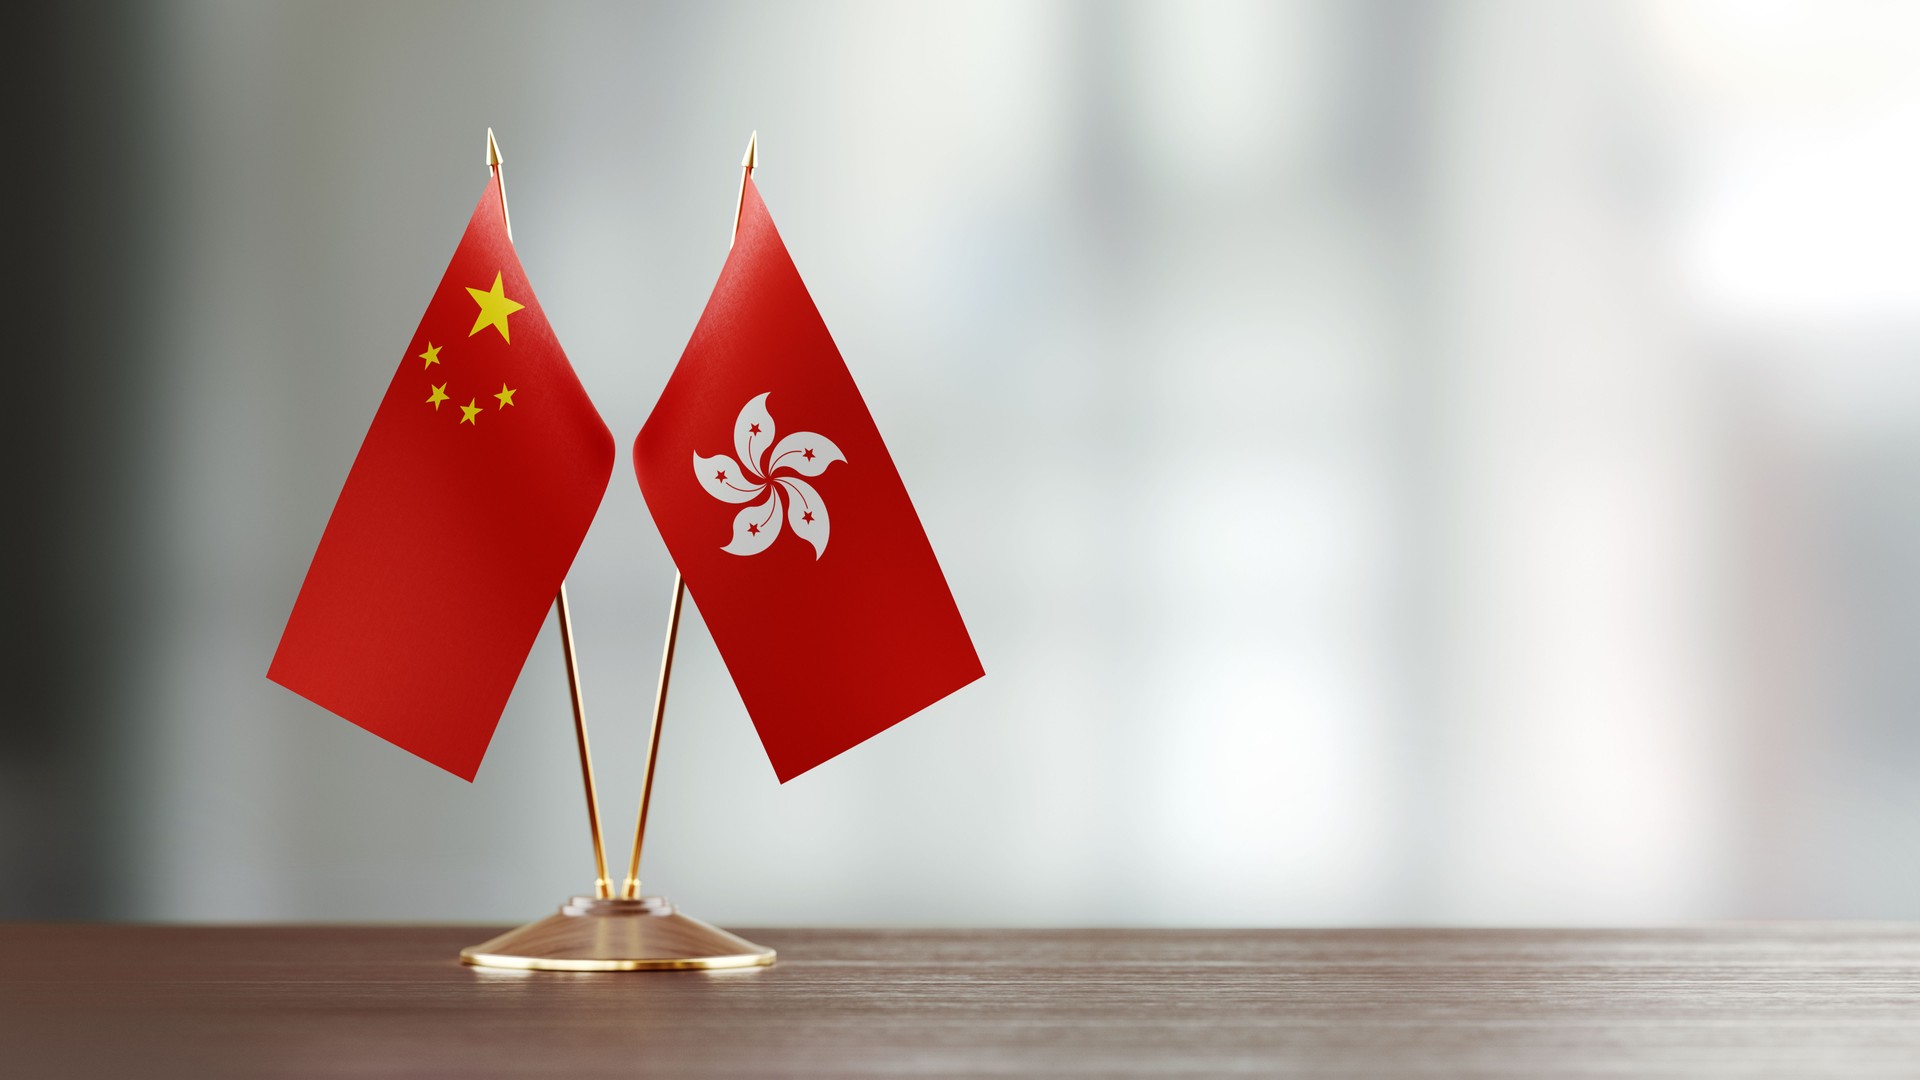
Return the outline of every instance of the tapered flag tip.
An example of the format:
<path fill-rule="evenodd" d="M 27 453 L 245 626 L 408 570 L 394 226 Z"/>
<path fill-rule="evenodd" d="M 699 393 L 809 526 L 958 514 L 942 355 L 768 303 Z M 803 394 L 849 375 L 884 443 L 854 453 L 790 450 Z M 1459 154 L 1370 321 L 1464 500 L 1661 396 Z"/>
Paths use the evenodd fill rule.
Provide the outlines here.
<path fill-rule="evenodd" d="M 499 166 L 502 161 L 493 130 L 489 127 L 487 131 L 487 164 L 490 168 Z"/>
<path fill-rule="evenodd" d="M 756 168 L 757 164 L 757 129 L 752 133 L 742 161 L 742 168 L 749 170 Z"/>

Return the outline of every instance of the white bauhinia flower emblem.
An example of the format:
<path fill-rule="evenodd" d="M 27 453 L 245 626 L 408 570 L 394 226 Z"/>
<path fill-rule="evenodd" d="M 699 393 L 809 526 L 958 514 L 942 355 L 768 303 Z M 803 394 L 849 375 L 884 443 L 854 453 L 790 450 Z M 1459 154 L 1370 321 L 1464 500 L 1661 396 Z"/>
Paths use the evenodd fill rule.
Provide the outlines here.
<path fill-rule="evenodd" d="M 802 477 L 817 477 L 832 463 L 847 460 L 834 442 L 814 432 L 793 433 L 776 442 L 775 425 L 766 405 L 769 394 L 764 392 L 748 402 L 740 412 L 733 431 L 737 459 L 723 454 L 706 458 L 696 452 L 692 456 L 697 479 L 707 492 L 723 502 L 752 504 L 735 514 L 732 541 L 721 550 L 743 556 L 764 552 L 780 534 L 783 509 L 788 527 L 814 547 L 817 559 L 823 555 L 829 538 L 830 518 L 818 491 Z"/>

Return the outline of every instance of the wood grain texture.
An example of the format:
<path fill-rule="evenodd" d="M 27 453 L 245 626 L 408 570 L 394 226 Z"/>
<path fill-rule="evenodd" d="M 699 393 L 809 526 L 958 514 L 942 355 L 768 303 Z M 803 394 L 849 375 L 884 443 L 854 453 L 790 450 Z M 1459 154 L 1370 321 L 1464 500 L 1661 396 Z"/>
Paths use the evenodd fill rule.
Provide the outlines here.
<path fill-rule="evenodd" d="M 777 966 L 743 971 L 598 975 L 495 972 L 462 967 L 457 951 L 494 933 L 486 928 L 0 926 L 0 1074 L 9 1077 L 508 1077 L 521 1075 L 712 1077 L 1169 1076 L 1460 1077 L 1920 1077 L 1920 926 L 1818 924 L 1619 931 L 741 931 L 781 952 Z"/>

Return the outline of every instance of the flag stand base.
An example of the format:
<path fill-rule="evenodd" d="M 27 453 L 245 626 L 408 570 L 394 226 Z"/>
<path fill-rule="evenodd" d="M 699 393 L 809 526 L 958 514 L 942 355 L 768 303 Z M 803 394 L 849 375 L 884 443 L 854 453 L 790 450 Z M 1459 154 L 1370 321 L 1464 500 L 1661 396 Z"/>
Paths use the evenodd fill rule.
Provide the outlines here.
<path fill-rule="evenodd" d="M 635 900 L 574 897 L 557 913 L 461 951 L 461 960 L 468 965 L 507 969 L 585 972 L 727 969 L 771 965 L 777 953 L 679 912 L 662 897 L 646 897 Z"/>

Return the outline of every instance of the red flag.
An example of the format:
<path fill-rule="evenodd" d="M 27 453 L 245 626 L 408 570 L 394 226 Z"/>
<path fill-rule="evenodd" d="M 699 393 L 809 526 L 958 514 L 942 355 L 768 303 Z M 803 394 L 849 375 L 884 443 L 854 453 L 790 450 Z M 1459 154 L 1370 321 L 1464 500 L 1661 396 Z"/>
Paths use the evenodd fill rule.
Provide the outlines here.
<path fill-rule="evenodd" d="M 268 678 L 456 775 L 472 780 L 537 634 L 605 492 L 615 454 L 612 437 L 575 375 L 530 288 L 506 231 L 498 175 L 487 186 L 374 418 L 330 518 L 269 670 Z"/>
<path fill-rule="evenodd" d="M 911 501 L 869 412 L 750 179 L 746 180 L 736 241 L 692 338 L 634 446 L 635 467 L 648 507 L 717 644 L 782 782 L 843 752 L 980 677 L 983 670 Z"/>

